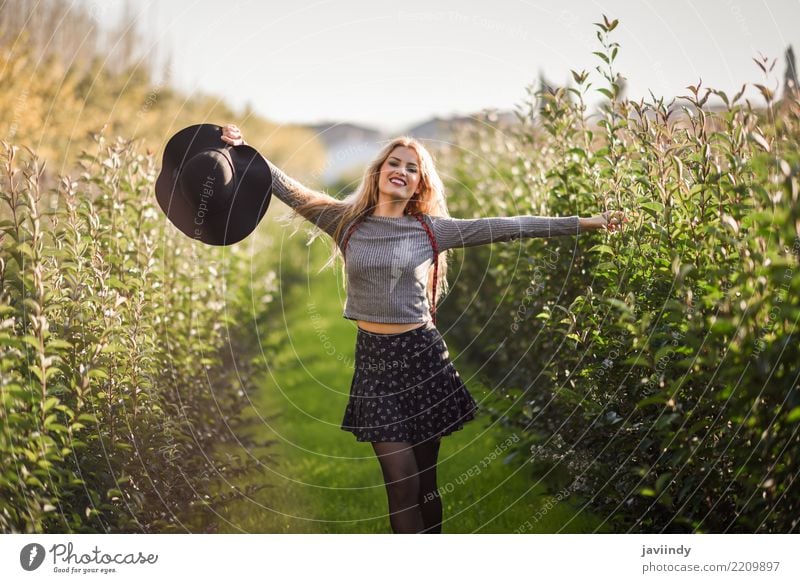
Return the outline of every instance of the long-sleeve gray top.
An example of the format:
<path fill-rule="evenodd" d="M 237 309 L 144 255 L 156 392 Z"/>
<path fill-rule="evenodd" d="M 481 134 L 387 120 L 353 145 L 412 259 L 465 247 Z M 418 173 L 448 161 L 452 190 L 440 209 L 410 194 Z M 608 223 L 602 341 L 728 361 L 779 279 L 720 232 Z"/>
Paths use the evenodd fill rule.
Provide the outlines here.
<path fill-rule="evenodd" d="M 432 265 L 433 251 L 429 237 L 422 224 L 414 216 L 386 217 L 368 215 L 353 232 L 348 243 L 345 267 L 347 296 L 343 316 L 348 319 L 387 323 L 423 323 L 431 320 L 430 307 L 426 292 L 429 269 Z M 422 215 L 435 237 L 440 252 L 448 249 L 509 241 L 525 237 L 549 237 L 582 233 L 578 216 L 548 217 L 528 215 L 466 219 Z M 293 209 L 311 195 L 309 189 L 286 174 L 270 162 L 273 180 L 273 194 Z M 338 209 L 327 209 L 303 216 L 331 236 L 342 217 Z M 335 242 L 341 248 L 343 240 Z"/>

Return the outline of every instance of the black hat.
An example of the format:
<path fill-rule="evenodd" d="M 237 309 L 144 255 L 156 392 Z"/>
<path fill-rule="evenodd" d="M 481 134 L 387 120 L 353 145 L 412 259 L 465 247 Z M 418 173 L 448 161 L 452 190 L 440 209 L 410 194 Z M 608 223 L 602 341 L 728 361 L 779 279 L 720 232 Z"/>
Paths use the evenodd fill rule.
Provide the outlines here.
<path fill-rule="evenodd" d="M 246 145 L 232 146 L 221 140 L 222 127 L 214 124 L 198 124 L 182 129 L 169 140 L 164 151 L 161 171 L 155 183 L 156 199 L 170 221 L 186 235 L 210 245 L 229 245 L 239 242 L 252 232 L 266 213 L 272 194 L 272 175 L 267 161 L 253 147 Z"/>

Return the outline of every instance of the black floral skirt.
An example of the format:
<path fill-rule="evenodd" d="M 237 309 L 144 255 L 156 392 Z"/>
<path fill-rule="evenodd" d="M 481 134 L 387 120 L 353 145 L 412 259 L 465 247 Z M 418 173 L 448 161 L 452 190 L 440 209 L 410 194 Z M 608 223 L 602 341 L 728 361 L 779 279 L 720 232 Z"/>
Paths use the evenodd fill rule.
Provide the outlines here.
<path fill-rule="evenodd" d="M 341 426 L 342 430 L 352 432 L 358 441 L 419 443 L 433 437 L 442 437 L 462 428 L 465 422 L 474 419 L 478 406 L 461 379 L 449 356 L 448 348 L 438 329 L 430 323 L 400 334 L 375 334 L 358 328 L 355 355 L 355 368 L 348 401 Z"/>

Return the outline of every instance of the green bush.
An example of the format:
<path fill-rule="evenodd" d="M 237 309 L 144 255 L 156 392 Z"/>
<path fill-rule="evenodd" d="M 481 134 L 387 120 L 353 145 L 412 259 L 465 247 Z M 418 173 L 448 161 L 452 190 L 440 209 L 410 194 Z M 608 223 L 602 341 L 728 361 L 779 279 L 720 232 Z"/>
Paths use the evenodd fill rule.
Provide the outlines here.
<path fill-rule="evenodd" d="M 246 403 L 245 384 L 254 371 L 254 357 L 260 349 L 247 323 L 253 305 L 261 306 L 260 318 L 272 310 L 270 293 L 277 285 L 273 271 L 251 273 L 244 254 L 235 247 L 205 247 L 184 236 L 168 223 L 154 199 L 155 159 L 130 142 L 105 143 L 105 138 L 96 135 L 98 155 L 83 155 L 79 178 L 62 177 L 58 188 L 42 193 L 39 179 L 45 167 L 33 152 L 23 161 L 18 148 L 4 144 L 0 218 L 0 445 L 0 532 L 140 532 L 195 531 L 210 528 L 200 508 L 243 493 L 210 496 L 212 480 L 244 471 L 261 460 L 213 459 L 213 445 L 234 440 L 232 428 Z M 236 436 L 244 447 L 252 445 Z"/>
<path fill-rule="evenodd" d="M 462 137 L 463 148 L 451 155 L 450 206 L 454 216 L 537 214 L 590 216 L 607 209 L 623 209 L 631 220 L 624 233 L 591 232 L 575 237 L 535 239 L 468 250 L 443 309 L 459 337 L 478 337 L 468 354 L 482 363 L 488 385 L 498 387 L 489 408 L 493 419 L 527 435 L 518 452 L 529 457 L 537 479 L 544 474 L 571 486 L 619 532 L 788 532 L 796 529 L 800 508 L 797 486 L 800 416 L 797 327 L 800 316 L 800 214 L 798 210 L 800 109 L 796 92 L 777 101 L 765 84 L 757 84 L 767 105 L 759 111 L 738 95 L 692 85 L 679 107 L 656 98 L 635 102 L 622 98 L 613 65 L 619 46 L 608 39 L 617 22 L 599 23 L 601 92 L 607 98 L 596 124 L 589 124 L 584 100 L 590 85 L 587 72 L 571 72 L 578 87 L 535 92 L 518 114 L 521 123 L 500 133 L 483 127 Z M 706 102 L 711 94 L 721 98 L 725 108 L 711 109 Z M 757 62 L 767 77 L 768 63 Z"/>

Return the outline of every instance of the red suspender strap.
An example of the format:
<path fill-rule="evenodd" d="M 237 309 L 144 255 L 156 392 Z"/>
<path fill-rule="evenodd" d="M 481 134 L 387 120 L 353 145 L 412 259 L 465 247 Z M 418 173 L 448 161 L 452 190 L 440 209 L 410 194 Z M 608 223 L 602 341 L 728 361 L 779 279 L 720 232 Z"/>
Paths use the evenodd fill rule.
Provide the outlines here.
<path fill-rule="evenodd" d="M 435 314 L 436 304 L 436 288 L 438 276 L 438 246 L 435 237 L 430 228 L 424 220 L 421 214 L 414 214 L 415 218 L 423 225 L 428 235 L 434 252 L 433 256 L 434 272 L 432 305 L 431 306 L 431 313 L 433 324 L 436 325 L 436 318 Z M 349 227 L 344 240 L 342 253 L 346 263 L 346 249 L 353 231 L 357 228 L 367 215 L 362 215 Z"/>
<path fill-rule="evenodd" d="M 344 239 L 343 248 L 343 257 L 346 263 L 346 250 L 349 239 L 356 227 L 357 228 L 361 221 L 363 221 L 366 216 L 367 215 L 363 215 L 357 218 L 355 222 L 348 228 L 346 235 Z"/>

